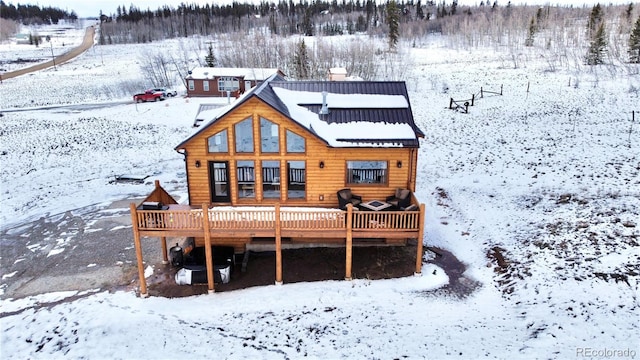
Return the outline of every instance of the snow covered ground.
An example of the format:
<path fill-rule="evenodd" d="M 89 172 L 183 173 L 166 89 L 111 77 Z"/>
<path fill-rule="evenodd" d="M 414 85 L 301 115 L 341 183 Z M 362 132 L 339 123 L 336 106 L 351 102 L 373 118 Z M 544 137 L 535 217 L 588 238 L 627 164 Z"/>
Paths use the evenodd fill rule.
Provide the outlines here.
<path fill-rule="evenodd" d="M 420 277 L 373 281 L 365 280 L 288 284 L 179 299 L 139 298 L 132 292 L 62 292 L 0 301 L 1 355 L 4 359 L 43 358 L 241 358 L 501 358 L 635 358 L 640 356 L 640 317 L 638 291 L 640 280 L 640 75 L 606 69 L 549 69 L 548 61 L 531 53 L 516 68 L 508 59 L 513 55 L 489 49 L 451 50 L 435 36 L 412 47 L 413 68 L 407 78 L 415 120 L 427 135 L 420 148 L 417 197 L 427 205 L 425 244 L 449 250 L 468 266 L 466 275 L 482 285 L 462 299 L 433 291 L 449 281 L 441 269 L 428 264 Z M 174 41 L 157 44 L 100 47 L 61 67 L 2 82 L 0 86 L 0 149 L 1 233 L 9 232 L 34 219 L 148 194 L 155 179 L 180 200 L 187 201 L 183 157 L 172 148 L 194 131 L 191 126 L 201 99 L 174 98 L 161 103 L 115 105 L 102 107 L 41 109 L 45 105 L 95 103 L 131 99 L 125 85 L 142 84 L 137 55 L 152 46 L 175 47 Z M 481 90 L 499 91 L 502 84 L 503 95 L 486 94 L 465 114 L 447 109 L 450 98 L 467 99 Z M 112 184 L 113 177 L 123 174 L 150 175 L 146 184 Z M 14 276 L 4 270 L 10 259 L 2 253 L 2 278 Z M 36 244 L 39 239 L 29 239 L 25 246 Z"/>

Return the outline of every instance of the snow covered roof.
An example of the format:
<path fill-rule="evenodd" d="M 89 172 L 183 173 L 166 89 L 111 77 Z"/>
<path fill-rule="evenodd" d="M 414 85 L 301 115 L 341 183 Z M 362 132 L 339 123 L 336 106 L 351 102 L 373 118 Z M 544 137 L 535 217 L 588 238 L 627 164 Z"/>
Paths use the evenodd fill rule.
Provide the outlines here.
<path fill-rule="evenodd" d="M 418 138 L 424 137 L 423 132 L 415 125 L 405 84 L 404 82 L 382 82 L 360 81 L 351 82 L 305 81 L 280 81 L 274 76 L 249 92 L 230 105 L 210 112 L 198 114 L 200 119 L 204 114 L 212 117 L 208 120 L 204 119 L 200 132 L 217 121 L 250 98 L 257 97 L 316 136 L 330 147 L 419 147 Z M 175 148 L 180 148 L 199 133 L 198 131 Z M 327 114 L 320 114 L 324 101 L 328 110 Z"/>
<path fill-rule="evenodd" d="M 197 67 L 193 69 L 187 77 L 187 79 L 212 79 L 216 77 L 237 77 L 249 80 L 262 81 L 280 72 L 278 68 L 235 68 L 203 67 Z"/>

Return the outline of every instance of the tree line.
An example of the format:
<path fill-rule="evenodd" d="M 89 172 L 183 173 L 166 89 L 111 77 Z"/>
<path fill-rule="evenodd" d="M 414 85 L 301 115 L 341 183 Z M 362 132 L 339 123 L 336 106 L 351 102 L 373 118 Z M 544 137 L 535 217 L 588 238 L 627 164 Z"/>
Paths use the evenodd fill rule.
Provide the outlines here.
<path fill-rule="evenodd" d="M 19 4 L 15 6 L 12 4 L 7 5 L 4 1 L 0 1 L 0 18 L 11 20 L 27 25 L 54 24 L 58 24 L 61 19 L 75 21 L 79 18 L 74 11 L 69 12 L 53 7 L 40 7 L 36 5 L 23 5 Z"/>
<path fill-rule="evenodd" d="M 450 3 L 419 0 L 400 1 L 346 0 L 281 0 L 274 2 L 199 5 L 182 3 L 179 7 L 162 6 L 155 10 L 141 10 L 132 4 L 128 9 L 121 5 L 114 14 L 100 14 L 99 45 L 145 43 L 173 39 L 179 40 L 185 53 L 175 58 L 166 54 L 147 54 L 145 58 L 148 75 L 158 72 L 154 84 L 171 85 L 169 67 L 181 72 L 196 66 L 257 67 L 279 68 L 291 77 L 298 79 L 326 78 L 326 69 L 337 66 L 345 66 L 350 74 L 367 80 L 380 79 L 400 79 L 408 65 L 408 47 L 415 47 L 432 35 L 443 35 L 449 47 L 467 49 L 494 47 L 501 52 L 508 52 L 513 66 L 518 67 L 532 51 L 537 51 L 547 59 L 550 72 L 561 66 L 569 68 L 595 65 L 640 63 L 640 15 L 634 4 L 585 7 L 512 5 L 509 1 L 504 5 L 496 1 L 482 1 L 476 6 L 461 6 L 455 0 Z M 358 34 L 357 40 L 332 42 L 331 37 Z M 313 41 L 305 41 L 305 37 L 312 37 Z"/>

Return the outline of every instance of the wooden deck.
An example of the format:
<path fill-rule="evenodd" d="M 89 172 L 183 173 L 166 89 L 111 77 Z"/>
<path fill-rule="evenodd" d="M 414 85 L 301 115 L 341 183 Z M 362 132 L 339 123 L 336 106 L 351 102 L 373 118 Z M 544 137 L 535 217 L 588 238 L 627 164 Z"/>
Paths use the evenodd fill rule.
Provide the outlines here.
<path fill-rule="evenodd" d="M 204 237 L 205 226 L 204 219 L 208 216 L 208 226 L 211 237 L 275 237 L 279 228 L 281 237 L 345 238 L 349 229 L 353 238 L 417 238 L 420 230 L 420 211 L 352 211 L 351 227 L 347 226 L 348 211 L 322 208 L 288 207 L 266 207 L 260 208 L 226 207 L 210 208 L 194 207 L 183 205 L 169 205 L 168 210 L 139 210 L 135 206 L 131 209 L 132 218 L 141 236 L 188 237 Z"/>
<path fill-rule="evenodd" d="M 204 238 L 205 252 L 209 291 L 214 292 L 213 263 L 211 249 L 212 245 L 224 244 L 231 239 L 246 239 L 247 244 L 255 239 L 273 238 L 276 252 L 276 283 L 282 283 L 282 238 L 289 238 L 302 243 L 325 244 L 344 244 L 346 250 L 345 279 L 351 279 L 351 263 L 353 242 L 366 239 L 380 239 L 390 243 L 402 243 L 409 239 L 417 239 L 416 274 L 421 272 L 425 206 L 422 203 L 417 211 L 371 211 L 355 210 L 350 204 L 345 211 L 333 208 L 303 207 L 283 207 L 279 205 L 262 207 L 243 207 L 221 206 L 209 208 L 208 203 L 198 207 L 177 204 L 157 185 L 158 190 L 161 194 L 150 198 L 163 201 L 169 208 L 162 210 L 142 210 L 132 202 L 130 206 L 140 281 L 140 294 L 147 297 L 141 242 L 141 237 L 160 237 L 164 261 L 168 261 L 166 242 L 166 237 L 185 237 Z"/>

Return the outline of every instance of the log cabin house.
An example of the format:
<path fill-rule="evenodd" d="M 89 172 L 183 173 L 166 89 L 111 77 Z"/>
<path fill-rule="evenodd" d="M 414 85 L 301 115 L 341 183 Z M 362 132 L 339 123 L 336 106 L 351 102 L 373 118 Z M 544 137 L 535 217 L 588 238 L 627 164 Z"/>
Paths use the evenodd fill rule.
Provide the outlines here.
<path fill-rule="evenodd" d="M 187 96 L 192 97 L 228 97 L 235 98 L 249 90 L 273 75 L 286 76 L 280 70 L 273 68 L 224 68 L 198 67 L 191 70 L 186 77 L 187 91 Z"/>
<path fill-rule="evenodd" d="M 208 121 L 175 148 L 185 158 L 189 205 L 180 205 L 156 183 L 156 188 L 143 202 L 163 203 L 165 208 L 149 210 L 131 203 L 131 210 L 142 296 L 146 294 L 140 238 L 145 235 L 161 238 L 164 260 L 167 261 L 166 237 L 195 237 L 195 246 L 204 246 L 209 292 L 214 291 L 212 245 L 232 246 L 239 255 L 254 245 L 267 243 L 274 246 L 276 253 L 276 283 L 282 283 L 282 248 L 295 245 L 346 246 L 345 279 L 351 279 L 352 246 L 406 245 L 411 238 L 417 242 L 416 275 L 421 272 L 425 207 L 414 197 L 419 141 L 424 135 L 414 122 L 405 82 L 335 81 L 286 81 L 276 74 L 229 105 L 211 111 Z M 343 205 L 337 193 L 346 188 L 360 201 L 359 206 Z M 399 191 L 410 195 L 403 207 L 393 206 L 388 202 Z"/>

